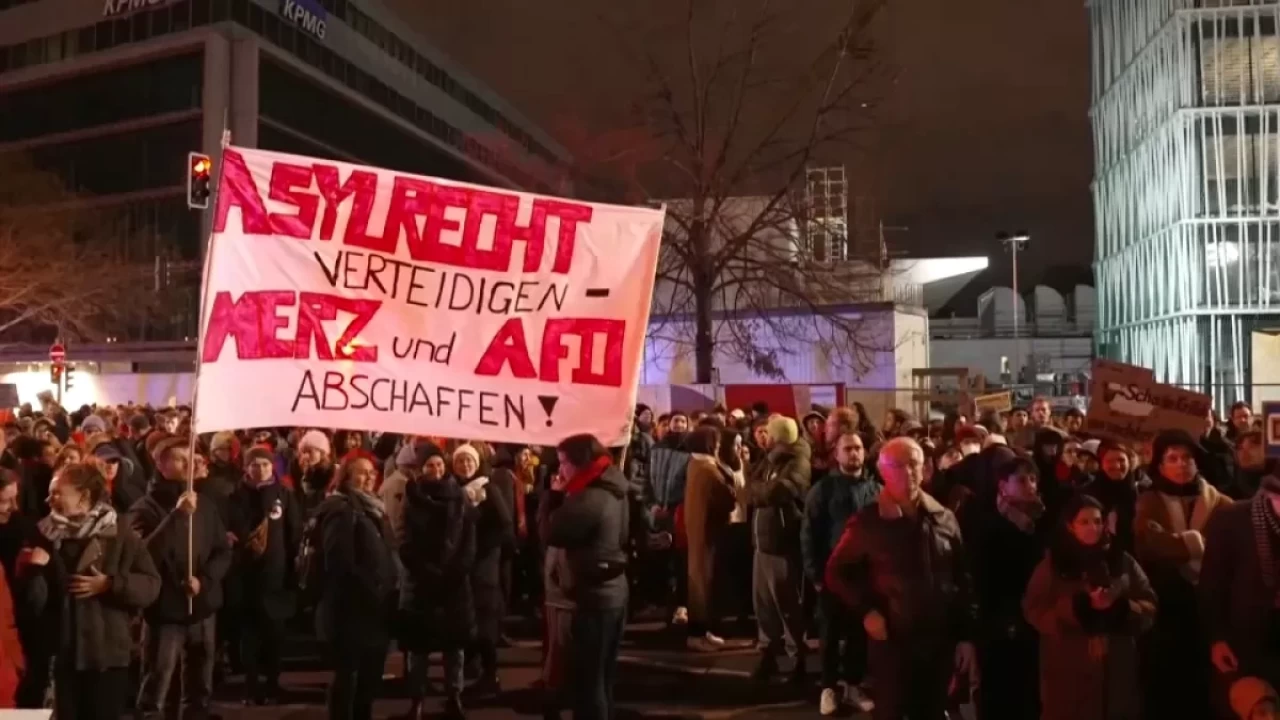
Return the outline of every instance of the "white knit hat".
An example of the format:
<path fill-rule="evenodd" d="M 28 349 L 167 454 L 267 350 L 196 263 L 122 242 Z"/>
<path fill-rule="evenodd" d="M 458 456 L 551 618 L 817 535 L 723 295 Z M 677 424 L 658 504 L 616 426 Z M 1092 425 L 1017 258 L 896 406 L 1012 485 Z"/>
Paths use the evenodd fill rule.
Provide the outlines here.
<path fill-rule="evenodd" d="M 322 432 L 318 430 L 311 430 L 304 434 L 299 441 L 298 447 L 299 453 L 309 447 L 313 447 L 317 449 L 326 456 L 330 456 L 332 452 L 331 444 L 329 438 Z"/>
<path fill-rule="evenodd" d="M 479 467 L 480 461 L 480 455 L 476 448 L 470 445 L 460 445 L 455 450 L 451 459 L 451 461 L 456 461 L 457 457 L 463 454 L 471 456 Z"/>

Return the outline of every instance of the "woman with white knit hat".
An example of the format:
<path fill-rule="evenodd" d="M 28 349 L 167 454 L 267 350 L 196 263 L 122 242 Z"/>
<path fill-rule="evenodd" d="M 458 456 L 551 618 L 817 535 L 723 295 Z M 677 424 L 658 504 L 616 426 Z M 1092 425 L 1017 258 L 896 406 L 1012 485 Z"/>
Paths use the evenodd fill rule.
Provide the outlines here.
<path fill-rule="evenodd" d="M 289 478 L 306 515 L 310 515 L 323 501 L 335 474 L 331 441 L 323 431 L 313 429 L 306 432 L 299 438 L 295 459 L 290 463 Z"/>
<path fill-rule="evenodd" d="M 452 469 L 457 483 L 470 504 L 477 510 L 475 560 L 471 574 L 471 587 L 476 616 L 476 638 L 471 659 L 479 664 L 479 679 L 474 689 L 478 694 L 495 694 L 500 691 L 497 669 L 497 650 L 501 637 L 501 624 L 505 614 L 505 602 L 501 579 L 501 561 L 504 551 L 514 547 L 514 526 L 511 509 L 511 488 L 497 488 L 481 471 L 481 453 L 469 443 L 457 446 L 452 456 Z"/>

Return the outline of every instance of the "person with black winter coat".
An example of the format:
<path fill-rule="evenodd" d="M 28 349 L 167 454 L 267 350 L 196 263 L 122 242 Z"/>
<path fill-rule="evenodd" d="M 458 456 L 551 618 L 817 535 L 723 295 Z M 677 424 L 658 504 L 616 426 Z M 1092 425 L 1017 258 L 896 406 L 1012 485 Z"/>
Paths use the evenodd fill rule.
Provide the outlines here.
<path fill-rule="evenodd" d="M 1211 409 L 1206 422 L 1206 430 L 1195 449 L 1195 458 L 1201 474 L 1208 483 L 1225 495 L 1232 496 L 1236 494 L 1233 489 L 1235 472 L 1235 455 L 1233 443 L 1216 423 Z"/>
<path fill-rule="evenodd" d="M 1261 431 L 1250 431 L 1239 434 L 1236 441 L 1235 456 L 1235 477 L 1229 492 L 1234 499 L 1251 499 L 1261 486 L 1263 479 L 1267 474 L 1266 467 L 1266 447 Z"/>
<path fill-rule="evenodd" d="M 136 705 L 142 717 L 158 716 L 167 706 L 166 701 L 180 663 L 186 675 L 181 684 L 186 714 L 207 715 L 212 698 L 214 667 L 217 659 L 215 617 L 223 601 L 222 583 L 232 560 L 222 520 L 215 505 L 199 501 L 197 493 L 186 491 L 189 465 L 188 441 L 183 438 L 170 438 L 157 445 L 155 458 L 159 475 L 149 492 L 130 509 L 126 522 L 142 537 L 162 580 L 158 600 L 145 611 L 144 673 Z"/>
<path fill-rule="evenodd" d="M 427 687 L 428 654 L 437 650 L 442 654 L 446 692 L 446 716 L 459 719 L 463 714 L 461 695 L 464 685 L 464 651 L 474 638 L 476 621 L 470 581 L 476 553 L 476 512 L 453 476 L 447 473 L 443 454 L 435 445 L 425 444 L 418 447 L 415 461 L 420 471 L 405 487 L 404 540 L 398 551 L 405 572 L 400 594 L 400 643 L 408 655 L 407 677 L 412 704 L 407 718 L 421 720 Z"/>
<path fill-rule="evenodd" d="M 23 514 L 32 518 L 44 518 L 49 512 L 48 497 L 53 475 L 52 465 L 46 457 L 45 449 L 49 442 L 29 437 L 21 436 L 13 442 L 13 450 L 21 465 L 21 486 L 19 492 L 19 499 Z"/>
<path fill-rule="evenodd" d="M 574 607 L 569 635 L 573 690 L 573 717 L 577 720 L 606 720 L 615 714 L 614 689 L 618 654 L 625 625 L 629 588 L 627 577 L 630 515 L 627 506 L 627 482 L 608 452 L 594 436 L 584 434 L 568 437 L 556 447 L 562 477 L 553 487 L 564 492 L 564 502 L 549 516 L 546 527 L 547 546 L 561 549 L 572 572 L 572 586 L 565 590 Z"/>
<path fill-rule="evenodd" d="M 470 576 L 473 601 L 475 605 L 477 629 L 473 652 L 479 667 L 479 681 L 474 689 L 481 694 L 496 694 L 500 689 L 497 664 L 497 649 L 501 639 L 501 625 L 505 615 L 505 602 L 502 579 L 502 557 L 513 551 L 515 536 L 512 510 L 514 491 L 514 478 L 510 472 L 496 473 L 490 479 L 481 474 L 479 453 L 472 445 L 461 445 L 454 451 L 452 462 L 454 480 L 477 511 L 475 557 Z"/>
<path fill-rule="evenodd" d="M 1104 521 L 1114 544 L 1121 550 L 1132 554 L 1134 550 L 1134 524 L 1141 480 L 1145 480 L 1145 476 L 1131 469 L 1129 455 L 1125 448 L 1111 441 L 1103 441 L 1097 449 L 1101 469 L 1082 491 L 1097 500 L 1103 508 Z"/>
<path fill-rule="evenodd" d="M 60 472 L 50 496 L 51 513 L 38 524 L 40 535 L 37 545 L 24 551 L 25 559 L 19 559 L 21 591 L 38 629 L 53 650 L 54 711 L 59 720 L 115 720 L 123 712 L 130 689 L 128 673 L 132 652 L 131 618 L 155 601 L 160 591 L 160 577 L 140 537 L 118 519 L 108 500 L 105 479 L 94 463 L 69 464 Z M 35 702 L 24 707 L 40 707 L 48 676 L 27 675 L 31 684 L 23 690 L 26 698 Z"/>
<path fill-rule="evenodd" d="M 286 623 L 295 613 L 297 606 L 295 560 L 302 535 L 302 512 L 295 496 L 276 479 L 272 452 L 255 446 L 245 454 L 245 472 L 241 483 L 228 499 L 229 539 L 234 548 L 234 560 L 225 584 L 227 610 L 223 615 L 236 621 L 220 629 L 226 641 L 231 645 L 233 657 L 238 654 L 245 676 L 246 702 L 266 704 L 278 699 L 281 650 Z"/>
<path fill-rule="evenodd" d="M 296 457 L 289 463 L 289 476 L 292 486 L 303 512 L 303 518 L 310 518 L 323 501 L 334 479 L 335 467 L 332 457 L 331 442 L 325 434 L 317 430 L 312 430 L 302 435 L 298 444 Z"/>
<path fill-rule="evenodd" d="M 315 620 L 318 638 L 327 645 L 335 669 L 328 699 L 328 713 L 331 720 L 369 720 L 380 685 L 390 641 L 397 600 L 398 569 L 391 543 L 391 534 L 382 500 L 372 492 L 378 475 L 371 461 L 355 456 L 341 465 L 334 492 L 317 508 L 315 517 L 320 537 L 318 556 L 320 573 Z"/>
<path fill-rule="evenodd" d="M 996 494 L 994 505 L 972 510 L 975 517 L 965 524 L 963 531 L 970 550 L 972 572 L 978 609 L 977 646 L 984 685 L 994 690 L 979 707 L 982 720 L 1018 720 L 1035 718 L 1039 715 L 1038 670 L 1038 635 L 1024 617 L 1021 602 L 1022 595 L 1046 548 L 1046 537 L 1051 529 L 1043 520 L 1045 508 L 1038 494 L 1038 480 L 1035 465 L 1027 459 L 1013 458 L 994 471 Z"/>
<path fill-rule="evenodd" d="M 1045 427 L 1035 432 L 1035 437 L 1033 455 L 1039 479 L 1039 491 L 1046 507 L 1046 515 L 1050 523 L 1056 522 L 1056 518 L 1062 507 L 1090 480 L 1074 463 L 1074 457 L 1064 457 L 1064 450 L 1070 440 L 1058 429 L 1051 427 Z"/>
<path fill-rule="evenodd" d="M 753 559 L 753 600 L 760 640 L 760 657 L 752 678 L 758 683 L 765 684 L 778 670 L 777 657 L 784 651 L 795 660 L 792 670 L 794 683 L 804 680 L 807 646 L 804 641 L 805 627 L 801 599 L 805 583 L 801 545 L 802 508 L 811 484 L 810 447 L 799 435 L 799 429 L 793 419 L 775 415 L 768 423 L 768 453 L 764 460 L 752 468 L 745 486 L 736 493 L 752 510 L 752 536 L 755 548 Z"/>

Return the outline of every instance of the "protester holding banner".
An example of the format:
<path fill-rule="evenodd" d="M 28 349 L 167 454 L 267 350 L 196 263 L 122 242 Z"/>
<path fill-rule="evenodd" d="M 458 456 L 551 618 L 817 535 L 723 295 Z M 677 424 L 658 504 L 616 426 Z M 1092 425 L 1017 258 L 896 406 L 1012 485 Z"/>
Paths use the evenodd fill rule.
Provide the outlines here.
<path fill-rule="evenodd" d="M 217 509 L 207 498 L 201 503 L 198 494 L 188 490 L 188 439 L 173 437 L 160 444 L 156 453 L 159 476 L 146 496 L 137 502 L 127 515 L 127 524 L 142 537 L 162 580 L 158 599 L 146 611 L 144 670 L 137 706 L 143 718 L 157 717 L 167 707 L 170 689 L 181 688 L 183 703 L 191 716 L 207 715 L 212 701 L 214 668 L 217 657 L 215 615 L 223 604 L 223 581 L 232 560 L 224 525 Z M 179 684 L 173 682 L 180 666 L 186 673 Z"/>

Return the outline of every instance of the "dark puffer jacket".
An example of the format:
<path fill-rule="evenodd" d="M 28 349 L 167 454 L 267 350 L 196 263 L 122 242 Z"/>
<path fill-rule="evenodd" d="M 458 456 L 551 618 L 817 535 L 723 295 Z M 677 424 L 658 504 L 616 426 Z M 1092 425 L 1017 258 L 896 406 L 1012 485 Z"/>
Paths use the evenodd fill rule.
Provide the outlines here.
<path fill-rule="evenodd" d="M 592 569 L 605 565 L 625 564 L 628 560 L 629 510 L 627 503 L 628 482 L 617 466 L 610 465 L 582 490 L 567 496 L 560 507 L 550 516 L 546 544 L 565 549 L 574 572 L 573 600 L 580 609 L 616 609 L 625 607 L 629 596 L 627 576 L 625 572 L 607 579 L 593 580 Z"/>
<path fill-rule="evenodd" d="M 756 549 L 766 554 L 799 557 L 802 516 L 801 510 L 810 486 L 811 473 L 810 460 L 811 449 L 803 439 L 791 444 L 774 446 L 765 458 L 753 468 L 745 488 L 748 504 L 754 508 L 753 538 Z"/>
<path fill-rule="evenodd" d="M 405 489 L 404 541 L 398 552 L 405 571 L 400 597 L 402 648 L 411 651 L 427 651 L 432 649 L 462 647 L 472 639 L 477 623 L 469 578 L 476 556 L 476 517 L 465 496 L 451 476 L 437 482 L 421 481 L 410 482 Z"/>

